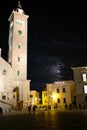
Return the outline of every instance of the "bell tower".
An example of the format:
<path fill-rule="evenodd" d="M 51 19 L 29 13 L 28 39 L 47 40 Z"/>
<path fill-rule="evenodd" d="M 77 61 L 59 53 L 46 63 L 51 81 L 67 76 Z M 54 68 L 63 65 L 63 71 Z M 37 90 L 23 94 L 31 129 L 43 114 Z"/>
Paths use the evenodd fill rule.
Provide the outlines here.
<path fill-rule="evenodd" d="M 14 79 L 17 80 L 23 80 L 21 79 L 26 80 L 27 78 L 27 24 L 28 18 L 29 16 L 25 14 L 24 10 L 23 10 L 20 2 L 19 0 L 16 8 L 16 9 L 13 10 L 9 18 L 9 42 L 8 40 L 9 45 L 8 58 L 9 65 L 10 63 L 12 68 L 13 68 L 14 72 Z"/>

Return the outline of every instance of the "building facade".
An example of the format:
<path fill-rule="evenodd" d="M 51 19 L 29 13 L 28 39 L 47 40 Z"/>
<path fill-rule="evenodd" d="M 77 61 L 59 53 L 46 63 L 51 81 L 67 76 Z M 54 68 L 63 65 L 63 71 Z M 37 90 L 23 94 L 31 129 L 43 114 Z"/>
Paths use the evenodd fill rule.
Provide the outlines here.
<path fill-rule="evenodd" d="M 29 16 L 25 14 L 24 10 L 22 8 L 20 1 L 18 1 L 17 7 L 13 10 L 9 18 L 9 36 L 8 43 L 9 47 L 8 52 L 8 62 L 6 61 L 1 57 L 0 58 L 0 79 L 1 83 L 0 88 L 0 106 L 5 107 L 5 104 L 8 103 L 8 106 L 11 107 L 15 107 L 18 109 L 26 109 L 27 105 L 28 107 L 29 100 L 30 82 L 30 80 L 27 80 L 27 41 L 28 19 Z"/>
<path fill-rule="evenodd" d="M 29 105 L 34 106 L 34 105 L 38 106 L 39 104 L 39 92 L 38 92 L 35 90 L 30 90 L 29 97 L 30 95 L 30 99 L 29 102 L 30 100 Z"/>
<path fill-rule="evenodd" d="M 75 97 L 74 99 L 75 95 L 75 85 L 74 81 L 70 80 L 71 81 L 57 81 L 51 84 L 47 84 L 46 86 L 46 90 L 42 92 L 42 105 L 46 105 L 45 106 L 47 105 L 49 108 L 54 109 L 65 109 L 66 104 L 68 109 L 69 107 L 69 105 L 74 103 L 75 101 Z"/>
<path fill-rule="evenodd" d="M 76 84 L 76 91 L 75 89 L 76 93 L 76 101 L 78 109 L 79 107 L 83 108 L 87 108 L 87 66 L 83 66 L 85 67 L 76 67 L 72 68 L 74 76 L 74 80 Z"/>

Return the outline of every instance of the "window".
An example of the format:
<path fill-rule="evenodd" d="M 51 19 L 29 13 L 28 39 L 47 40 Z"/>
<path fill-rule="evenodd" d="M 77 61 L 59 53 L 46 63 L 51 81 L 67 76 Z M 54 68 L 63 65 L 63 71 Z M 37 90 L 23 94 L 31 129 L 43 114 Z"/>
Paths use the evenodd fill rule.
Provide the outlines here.
<path fill-rule="evenodd" d="M 25 25 L 24 24 L 24 21 L 20 20 L 17 20 L 16 23 L 21 26 Z"/>
<path fill-rule="evenodd" d="M 30 98 L 33 98 L 33 95 L 30 95 Z"/>
<path fill-rule="evenodd" d="M 59 89 L 57 89 L 57 93 L 59 93 Z"/>
<path fill-rule="evenodd" d="M 58 97 L 58 103 L 60 103 L 60 99 Z"/>
<path fill-rule="evenodd" d="M 3 94 L 2 99 L 4 99 L 5 101 L 6 97 L 5 94 L 4 96 Z"/>
<path fill-rule="evenodd" d="M 18 69 L 17 74 L 18 75 L 20 75 L 20 71 Z"/>
<path fill-rule="evenodd" d="M 21 57 L 18 57 L 18 62 L 22 61 L 21 60 Z"/>
<path fill-rule="evenodd" d="M 47 93 L 44 93 L 44 97 L 48 96 L 47 95 Z"/>
<path fill-rule="evenodd" d="M 22 47 L 22 45 L 20 44 L 18 44 L 18 49 L 21 49 Z"/>
<path fill-rule="evenodd" d="M 87 85 L 84 85 L 84 93 L 87 94 Z"/>
<path fill-rule="evenodd" d="M 6 75 L 6 70 L 3 70 L 3 75 Z"/>
<path fill-rule="evenodd" d="M 83 73 L 82 76 L 82 80 L 85 82 L 87 79 L 87 74 L 85 73 Z"/>
<path fill-rule="evenodd" d="M 22 31 L 20 30 L 18 30 L 18 35 L 21 36 L 22 35 Z"/>
<path fill-rule="evenodd" d="M 63 103 L 66 103 L 66 98 L 63 98 Z"/>
<path fill-rule="evenodd" d="M 63 88 L 63 93 L 65 93 L 65 88 Z"/>

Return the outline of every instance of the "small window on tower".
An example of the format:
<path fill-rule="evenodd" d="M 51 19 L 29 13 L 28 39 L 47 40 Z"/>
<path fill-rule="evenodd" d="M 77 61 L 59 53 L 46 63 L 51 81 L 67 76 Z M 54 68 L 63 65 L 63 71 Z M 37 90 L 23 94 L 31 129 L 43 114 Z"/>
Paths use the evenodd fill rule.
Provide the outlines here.
<path fill-rule="evenodd" d="M 17 73 L 18 77 L 20 75 L 20 71 L 18 69 Z"/>
<path fill-rule="evenodd" d="M 3 75 L 6 75 L 6 70 L 3 70 Z"/>
<path fill-rule="evenodd" d="M 18 62 L 22 61 L 21 60 L 21 57 L 18 57 Z"/>
<path fill-rule="evenodd" d="M 22 35 L 22 31 L 20 30 L 18 30 L 18 35 L 21 36 Z"/>
<path fill-rule="evenodd" d="M 20 43 L 18 46 L 18 49 L 21 49 L 22 47 L 22 45 Z"/>
<path fill-rule="evenodd" d="M 24 21 L 18 20 L 17 19 L 16 23 L 21 26 L 25 25 L 24 24 Z"/>

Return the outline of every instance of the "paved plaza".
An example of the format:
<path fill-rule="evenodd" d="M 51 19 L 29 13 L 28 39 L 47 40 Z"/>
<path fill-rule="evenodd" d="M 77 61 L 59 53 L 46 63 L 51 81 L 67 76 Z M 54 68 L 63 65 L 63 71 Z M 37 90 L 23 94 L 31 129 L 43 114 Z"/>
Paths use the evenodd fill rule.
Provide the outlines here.
<path fill-rule="evenodd" d="M 56 111 L 38 111 L 30 113 L 26 112 L 12 112 L 4 113 L 2 117 L 0 117 L 0 130 L 6 129 L 9 130 L 75 130 L 73 129 L 82 130 L 87 130 L 87 110 L 70 110 L 62 111 L 58 111 L 54 110 Z"/>

